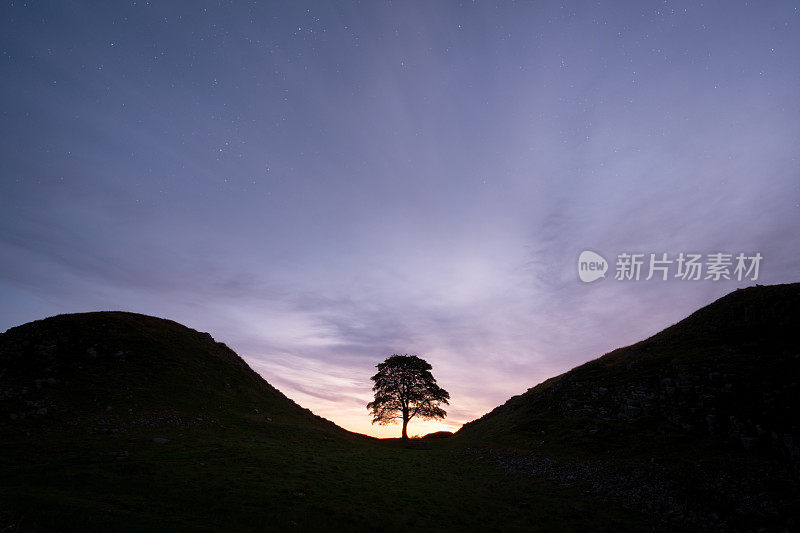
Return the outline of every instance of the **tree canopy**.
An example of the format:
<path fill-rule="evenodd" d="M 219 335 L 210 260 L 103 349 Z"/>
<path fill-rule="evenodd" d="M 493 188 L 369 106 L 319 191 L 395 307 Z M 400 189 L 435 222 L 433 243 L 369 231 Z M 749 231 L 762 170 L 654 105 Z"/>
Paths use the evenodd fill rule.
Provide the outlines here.
<path fill-rule="evenodd" d="M 366 406 L 373 418 L 372 423 L 384 425 L 402 420 L 402 439 L 408 439 L 407 428 L 409 420 L 416 416 L 425 420 L 446 418 L 446 413 L 439 405 L 449 405 L 450 394 L 438 385 L 431 372 L 432 367 L 429 363 L 415 355 L 400 355 L 394 354 L 381 363 L 377 365 L 378 371 L 371 379 L 374 383 L 373 390 L 376 398 Z"/>

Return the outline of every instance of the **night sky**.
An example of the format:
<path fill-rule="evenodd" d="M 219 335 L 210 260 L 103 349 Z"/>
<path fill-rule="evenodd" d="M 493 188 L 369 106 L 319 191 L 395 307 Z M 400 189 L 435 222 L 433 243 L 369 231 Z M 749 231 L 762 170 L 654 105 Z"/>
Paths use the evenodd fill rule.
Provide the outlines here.
<path fill-rule="evenodd" d="M 0 330 L 54 314 L 98 310 L 125 310 L 170 318 L 225 341 L 288 397 L 347 428 L 376 435 L 399 435 L 398 427 L 371 427 L 366 409 L 375 365 L 392 353 L 416 353 L 428 360 L 452 399 L 445 423 L 410 423 L 409 434 L 455 428 L 541 381 L 620 346 L 643 339 L 739 286 L 799 281 L 800 259 L 800 4 L 789 2 L 318 2 L 252 3 L 236 2 L 60 2 L 4 2 L 0 8 Z M 740 280 L 613 279 L 618 253 L 761 253 L 760 277 Z M 606 278 L 585 284 L 578 279 L 577 258 L 584 249 L 597 252 L 611 263 Z"/>

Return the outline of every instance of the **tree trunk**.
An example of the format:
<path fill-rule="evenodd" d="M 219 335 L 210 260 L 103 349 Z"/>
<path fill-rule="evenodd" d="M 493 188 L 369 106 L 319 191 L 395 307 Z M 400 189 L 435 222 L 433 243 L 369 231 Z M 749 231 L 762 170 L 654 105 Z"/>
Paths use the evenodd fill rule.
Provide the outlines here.
<path fill-rule="evenodd" d="M 402 431 L 402 437 L 403 441 L 408 439 L 407 430 L 408 418 L 404 416 L 403 420 Z"/>

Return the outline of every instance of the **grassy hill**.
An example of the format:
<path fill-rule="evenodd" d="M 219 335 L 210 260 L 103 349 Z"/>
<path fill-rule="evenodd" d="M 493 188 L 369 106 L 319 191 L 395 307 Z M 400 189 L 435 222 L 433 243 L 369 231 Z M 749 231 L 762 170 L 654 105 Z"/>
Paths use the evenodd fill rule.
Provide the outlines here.
<path fill-rule="evenodd" d="M 126 430 L 134 426 L 161 425 L 217 425 L 233 417 L 260 423 L 268 419 L 275 426 L 301 427 L 308 430 L 342 433 L 340 428 L 300 407 L 269 384 L 224 344 L 215 342 L 212 337 L 168 320 L 125 312 L 97 312 L 57 316 L 10 329 L 0 337 L 0 392 L 4 401 L 0 405 L 0 420 L 13 422 L 9 431 L 27 431 L 56 425 L 62 429 L 73 427 L 104 433 Z"/>
<path fill-rule="evenodd" d="M 800 329 L 800 283 L 739 289 L 648 339 L 614 351 L 542 383 L 513 398 L 481 418 L 465 425 L 456 436 L 466 443 L 511 451 L 494 459 L 512 469 L 555 479 L 571 476 L 589 480 L 596 489 L 655 513 L 677 512 L 679 522 L 686 520 L 695 525 L 757 528 L 765 524 L 776 527 L 797 527 L 800 462 Z M 560 468 L 548 461 L 560 459 Z"/>
<path fill-rule="evenodd" d="M 512 531 L 585 529 L 600 524 L 599 530 L 632 531 L 647 523 L 646 518 L 583 494 L 580 490 L 513 473 L 482 460 L 450 439 L 433 439 L 429 445 L 409 449 L 396 440 L 381 441 L 348 432 L 298 406 L 257 375 L 235 353 L 209 336 L 166 320 L 118 311 L 58 316 L 13 328 L 0 336 L 0 531 L 17 531 L 111 529 L 118 530 L 246 531 L 251 530 L 483 530 Z"/>
<path fill-rule="evenodd" d="M 85 529 L 215 531 L 269 530 L 592 531 L 693 530 L 724 531 L 795 530 L 799 523 L 798 406 L 800 283 L 737 290 L 647 340 L 612 352 L 530 389 L 450 436 L 441 432 L 407 446 L 398 440 L 380 440 L 350 433 L 298 406 L 253 372 L 238 355 L 209 336 L 167 320 L 129 313 L 107 312 L 58 316 L 13 328 L 0 336 L 0 531 L 24 531 Z"/>

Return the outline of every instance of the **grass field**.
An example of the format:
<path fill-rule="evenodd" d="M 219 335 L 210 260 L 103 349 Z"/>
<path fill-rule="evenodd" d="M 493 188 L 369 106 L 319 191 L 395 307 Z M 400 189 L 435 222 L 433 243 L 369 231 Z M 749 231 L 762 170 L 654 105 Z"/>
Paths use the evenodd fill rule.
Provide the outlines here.
<path fill-rule="evenodd" d="M 352 436 L 334 436 L 323 430 L 274 425 L 255 419 L 229 420 L 225 428 L 196 426 L 125 432 L 117 435 L 73 435 L 68 438 L 48 439 L 37 436 L 2 440 L 0 451 L 0 502 L 3 530 L 78 529 L 150 530 L 155 529 L 206 530 L 396 530 L 567 531 L 582 530 L 633 531 L 648 527 L 645 518 L 587 496 L 582 486 L 565 487 L 523 475 L 513 474 L 479 457 L 456 438 L 426 441 L 423 448 L 407 448 L 400 440 L 381 440 Z M 152 438 L 169 439 L 157 443 Z"/>

